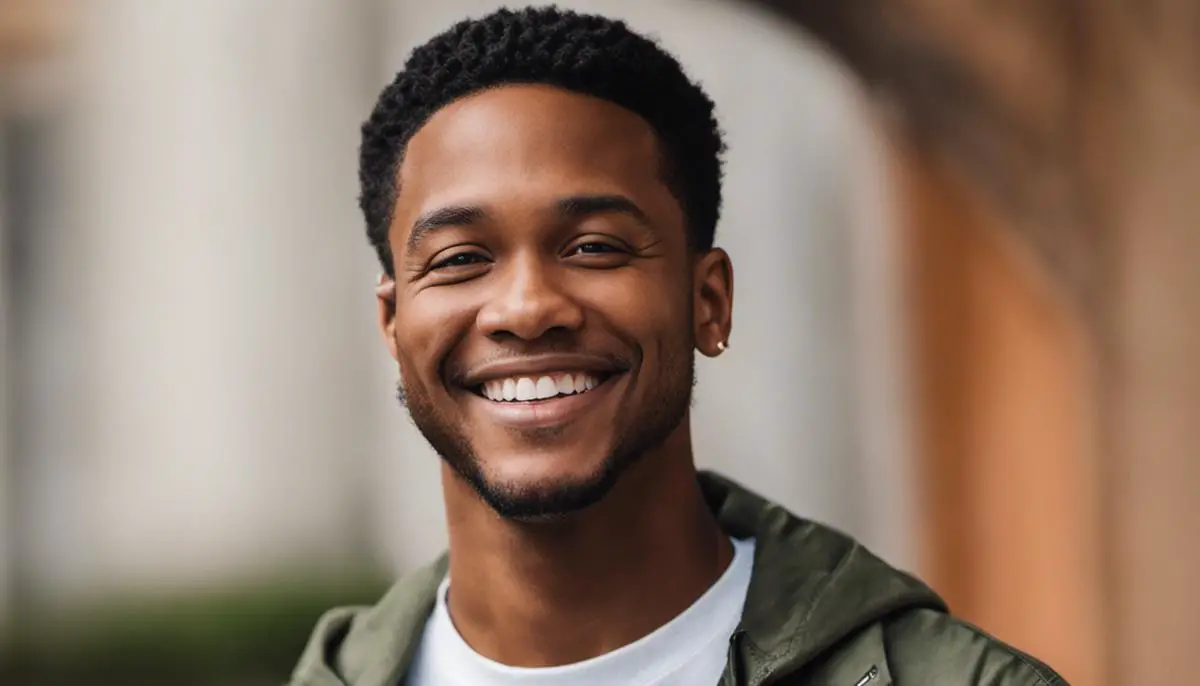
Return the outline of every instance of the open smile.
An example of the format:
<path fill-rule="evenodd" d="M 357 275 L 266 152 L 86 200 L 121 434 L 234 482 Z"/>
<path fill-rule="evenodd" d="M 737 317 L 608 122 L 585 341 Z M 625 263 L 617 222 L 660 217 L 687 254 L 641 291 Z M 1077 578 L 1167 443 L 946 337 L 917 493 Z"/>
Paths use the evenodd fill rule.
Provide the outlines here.
<path fill-rule="evenodd" d="M 502 360 L 484 364 L 470 370 L 460 381 L 470 405 L 494 422 L 514 428 L 552 428 L 574 421 L 593 409 L 610 393 L 628 367 L 620 361 L 609 357 L 583 354 L 543 354 Z"/>
<path fill-rule="evenodd" d="M 563 397 L 587 393 L 599 386 L 613 375 L 582 371 L 565 371 L 523 376 L 517 375 L 487 381 L 474 389 L 477 394 L 493 402 L 514 403 L 542 402 Z"/>
<path fill-rule="evenodd" d="M 480 409 L 496 423 L 519 429 L 551 428 L 564 425 L 581 417 L 595 408 L 614 386 L 616 373 L 599 374 L 594 372 L 563 371 L 529 376 L 516 376 L 490 380 L 476 387 L 473 394 Z"/>

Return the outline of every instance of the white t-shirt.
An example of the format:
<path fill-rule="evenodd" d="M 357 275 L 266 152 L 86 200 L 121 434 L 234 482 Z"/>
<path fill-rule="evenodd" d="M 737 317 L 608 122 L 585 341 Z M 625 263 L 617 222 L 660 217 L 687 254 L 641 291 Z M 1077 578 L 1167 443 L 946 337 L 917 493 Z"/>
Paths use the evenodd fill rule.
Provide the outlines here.
<path fill-rule="evenodd" d="M 461 637 L 452 623 L 445 601 L 449 580 L 442 581 L 436 606 L 426 626 L 405 683 L 409 686 L 614 686 L 701 686 L 717 684 L 725 668 L 729 639 L 740 620 L 751 576 L 754 553 L 754 540 L 735 540 L 733 560 L 717 582 L 687 609 L 669 622 L 643 638 L 609 653 L 579 663 L 545 668 L 521 668 L 499 664 L 476 653 Z"/>

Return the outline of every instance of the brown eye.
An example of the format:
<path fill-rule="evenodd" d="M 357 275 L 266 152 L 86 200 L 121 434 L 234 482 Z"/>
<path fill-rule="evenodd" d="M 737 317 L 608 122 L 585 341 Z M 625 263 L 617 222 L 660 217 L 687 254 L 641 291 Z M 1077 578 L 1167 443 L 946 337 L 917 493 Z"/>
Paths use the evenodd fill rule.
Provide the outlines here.
<path fill-rule="evenodd" d="M 479 263 L 484 262 L 485 258 L 477 253 L 467 252 L 459 253 L 437 262 L 430 267 L 430 271 L 459 267 L 468 266 Z"/>
<path fill-rule="evenodd" d="M 616 247 L 606 243 L 592 242 L 577 245 L 569 254 L 604 254 L 619 253 L 623 251 Z"/>

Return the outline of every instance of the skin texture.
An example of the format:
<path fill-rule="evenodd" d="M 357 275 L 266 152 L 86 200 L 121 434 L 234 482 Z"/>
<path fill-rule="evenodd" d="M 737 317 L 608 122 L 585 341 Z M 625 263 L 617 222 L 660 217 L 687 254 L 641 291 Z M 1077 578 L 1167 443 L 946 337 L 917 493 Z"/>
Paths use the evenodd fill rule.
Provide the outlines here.
<path fill-rule="evenodd" d="M 695 480 L 688 420 L 695 350 L 715 357 L 731 328 L 732 266 L 720 248 L 698 254 L 688 248 L 685 214 L 662 179 L 658 138 L 644 119 L 612 103 L 546 86 L 520 85 L 493 89 L 461 99 L 437 112 L 410 141 L 396 179 L 400 188 L 389 235 L 396 278 L 378 289 L 380 326 L 400 372 L 401 392 L 414 422 L 443 459 L 443 486 L 450 532 L 451 615 L 467 643 L 488 658 L 521 667 L 566 664 L 602 654 L 643 636 L 684 610 L 718 578 L 731 558 L 731 547 L 702 500 Z M 477 392 L 483 380 L 526 372 L 573 371 L 583 368 L 605 379 L 597 388 L 568 399 L 529 404 L 517 421 Z"/>

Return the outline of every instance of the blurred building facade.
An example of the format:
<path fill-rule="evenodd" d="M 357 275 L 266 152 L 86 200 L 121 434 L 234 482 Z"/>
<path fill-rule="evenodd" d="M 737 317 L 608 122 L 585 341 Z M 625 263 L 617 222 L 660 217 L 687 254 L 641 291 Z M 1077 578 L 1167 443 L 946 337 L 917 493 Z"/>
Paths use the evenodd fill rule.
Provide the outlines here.
<path fill-rule="evenodd" d="M 1195 423 L 1200 402 L 1200 367 L 1192 351 L 1200 344 L 1198 202 L 1193 187 L 1200 170 L 1194 142 L 1200 134 L 1196 7 L 1185 0 L 1152 0 L 1136 3 L 942 3 L 930 1 L 810 3 L 799 0 L 753 0 L 816 37 L 846 62 L 894 117 L 893 139 L 907 148 L 897 160 L 907 179 L 918 337 L 917 375 L 921 380 L 920 479 L 929 485 L 922 518 L 930 576 L 963 614 L 1044 653 L 1078 683 L 1138 684 L 1167 682 L 1200 640 L 1200 595 L 1185 572 L 1200 560 L 1200 509 L 1192 496 L 1200 480 Z"/>
<path fill-rule="evenodd" d="M 277 8 L 240 2 L 209 3 L 183 8 L 143 2 L 116 2 L 80 16 L 71 61 L 56 76 L 67 84 L 45 108 L 27 161 L 43 171 L 36 198 L 10 243 L 23 245 L 15 322 L 16 465 L 18 576 L 21 593 L 57 603 L 96 593 L 191 585 L 266 575 L 292 566 L 311 574 L 359 563 L 364 554 L 364 462 L 371 445 L 369 396 L 359 391 L 372 375 L 371 356 L 358 353 L 370 339 L 369 303 L 352 295 L 368 265 L 353 239 L 355 121 L 368 101 L 367 55 L 361 39 L 362 15 L 330 2 Z"/>

